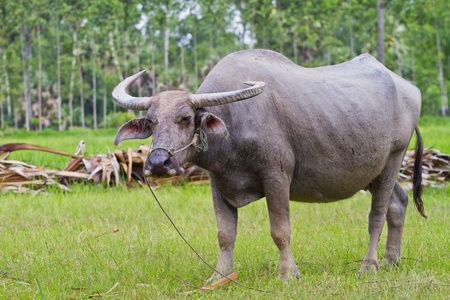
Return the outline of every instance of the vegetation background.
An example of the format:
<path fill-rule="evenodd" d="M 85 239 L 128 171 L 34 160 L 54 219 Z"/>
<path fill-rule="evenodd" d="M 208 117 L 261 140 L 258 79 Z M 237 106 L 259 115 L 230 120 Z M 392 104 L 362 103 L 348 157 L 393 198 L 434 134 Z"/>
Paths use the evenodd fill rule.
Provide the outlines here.
<path fill-rule="evenodd" d="M 39 130 L 47 127 L 61 130 L 75 126 L 85 128 L 116 127 L 131 117 L 123 109 L 116 107 L 110 96 L 113 87 L 124 78 L 142 69 L 149 71 L 145 77 L 131 88 L 133 94 L 148 96 L 167 89 L 184 89 L 194 92 L 208 72 L 222 57 L 234 51 L 252 48 L 264 48 L 279 51 L 301 66 L 310 67 L 340 63 L 366 52 L 378 57 L 389 68 L 417 85 L 423 93 L 423 115 L 448 115 L 448 93 L 450 66 L 450 2 L 446 0 L 269 0 L 227 1 L 221 0 L 35 0 L 1 0 L 0 5 L 0 106 L 1 128 L 5 131 L 7 127 Z"/>

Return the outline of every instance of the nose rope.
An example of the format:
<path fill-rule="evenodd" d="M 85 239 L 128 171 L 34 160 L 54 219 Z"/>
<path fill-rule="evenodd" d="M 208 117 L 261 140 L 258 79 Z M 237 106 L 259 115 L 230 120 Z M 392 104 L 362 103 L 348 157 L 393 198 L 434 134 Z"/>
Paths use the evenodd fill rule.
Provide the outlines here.
<path fill-rule="evenodd" d="M 206 134 L 201 128 L 197 128 L 196 132 L 191 142 L 187 145 L 177 150 L 173 147 L 172 148 L 158 147 L 153 148 L 150 152 L 150 154 L 156 150 L 160 149 L 163 150 L 167 151 L 170 157 L 171 157 L 176 153 L 180 152 L 190 147 L 190 146 L 194 146 L 197 151 L 197 152 L 202 151 L 207 151 L 208 149 L 207 135 Z"/>
<path fill-rule="evenodd" d="M 147 177 L 145 177 L 145 181 L 150 191 L 157 203 L 160 208 L 171 224 L 178 234 L 182 239 L 197 256 L 203 263 L 215 272 L 223 277 L 228 279 L 233 282 L 245 288 L 252 290 L 259 291 L 259 292 L 275 294 L 276 293 L 272 291 L 268 291 L 260 289 L 245 285 L 238 281 L 233 279 L 221 272 L 215 268 L 204 259 L 187 240 L 178 228 L 165 210 L 151 187 Z M 201 287 L 200 289 L 197 290 L 201 290 Z"/>

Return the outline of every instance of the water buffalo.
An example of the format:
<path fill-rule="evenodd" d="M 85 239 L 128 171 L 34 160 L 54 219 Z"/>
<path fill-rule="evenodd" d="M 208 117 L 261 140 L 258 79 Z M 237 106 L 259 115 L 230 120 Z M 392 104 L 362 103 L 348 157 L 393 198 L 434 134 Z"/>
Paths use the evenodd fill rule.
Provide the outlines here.
<path fill-rule="evenodd" d="M 233 253 L 237 231 L 238 209 L 265 196 L 269 214 L 271 235 L 280 253 L 279 273 L 281 278 L 300 277 L 290 247 L 291 230 L 289 200 L 304 202 L 331 202 L 349 198 L 362 189 L 369 190 L 373 196 L 368 220 L 369 241 L 368 250 L 358 274 L 379 269 L 377 258 L 377 246 L 383 226 L 387 220 L 388 232 L 384 264 L 388 265 L 399 262 L 405 214 L 408 200 L 407 194 L 396 181 L 405 152 L 415 130 L 418 137 L 413 193 L 417 209 L 425 217 L 421 196 L 421 175 L 422 141 L 417 127 L 421 105 L 420 90 L 386 68 L 370 55 L 364 54 L 342 64 L 315 68 L 305 68 L 298 66 L 282 55 L 269 50 L 248 50 L 231 54 L 222 59 L 211 71 L 195 94 L 182 91 L 161 92 L 151 97 L 136 98 L 127 94 L 126 88 L 144 73 L 139 73 L 126 79 L 115 88 L 112 95 L 118 105 L 130 109 L 147 111 L 147 116 L 129 121 L 120 128 L 115 139 L 115 145 L 126 139 L 144 139 L 154 135 L 145 170 L 146 175 L 163 177 L 179 174 L 179 164 L 191 162 L 207 170 L 210 176 L 220 249 L 217 270 L 229 275 L 233 269 Z M 198 149 L 204 142 L 201 136 L 206 134 L 209 148 L 205 152 Z M 214 273 L 210 280 L 215 280 L 220 276 Z"/>

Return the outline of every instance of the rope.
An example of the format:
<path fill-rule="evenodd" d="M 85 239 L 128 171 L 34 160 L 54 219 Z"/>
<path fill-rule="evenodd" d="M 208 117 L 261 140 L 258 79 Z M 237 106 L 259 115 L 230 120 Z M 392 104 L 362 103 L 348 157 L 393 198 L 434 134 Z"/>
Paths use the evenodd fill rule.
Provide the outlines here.
<path fill-rule="evenodd" d="M 199 152 L 200 150 L 203 151 L 207 151 L 208 149 L 208 145 L 207 136 L 205 132 L 200 128 L 198 128 L 196 134 L 200 139 L 200 143 L 198 146 L 196 140 L 194 146 L 195 146 L 197 151 Z M 195 139 L 195 136 L 194 137 Z"/>
<path fill-rule="evenodd" d="M 144 176 L 145 180 L 146 183 L 153 196 L 160 208 L 172 225 L 178 234 L 183 240 L 200 259 L 206 265 L 215 272 L 222 276 L 239 285 L 245 288 L 258 291 L 261 292 L 267 293 L 271 293 L 275 294 L 274 292 L 262 290 L 245 285 L 231 278 L 219 271 L 208 263 L 203 258 L 193 247 L 185 238 L 174 223 L 162 206 L 160 202 L 151 188 L 146 176 Z M 187 148 L 189 145 L 185 147 Z"/>
<path fill-rule="evenodd" d="M 175 150 L 175 148 L 156 147 L 151 150 L 150 153 L 151 153 L 156 150 L 159 149 L 167 151 L 170 157 L 174 155 L 174 154 L 182 151 L 186 149 L 191 146 L 193 146 L 196 148 L 197 152 L 202 151 L 207 151 L 208 149 L 208 145 L 207 136 L 205 132 L 200 128 L 197 128 L 196 132 L 191 142 L 187 145 L 181 148 L 182 149 Z M 201 143 L 197 145 L 198 141 L 199 138 Z"/>

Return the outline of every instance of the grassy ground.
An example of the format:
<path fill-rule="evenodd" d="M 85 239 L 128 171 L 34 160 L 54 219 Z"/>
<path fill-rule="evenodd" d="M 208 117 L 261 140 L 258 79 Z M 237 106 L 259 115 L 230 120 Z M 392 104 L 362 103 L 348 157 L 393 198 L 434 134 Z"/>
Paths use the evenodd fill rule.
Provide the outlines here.
<path fill-rule="evenodd" d="M 419 121 L 419 125 L 423 138 L 424 146 L 427 147 L 438 149 L 443 153 L 450 154 L 450 118 L 423 117 Z"/>
<path fill-rule="evenodd" d="M 0 270 L 4 274 L 0 281 L 0 298 L 21 299 L 37 298 L 56 299 L 80 299 L 96 293 L 105 293 L 118 282 L 118 286 L 106 298 L 140 298 L 145 299 L 182 298 L 177 292 L 192 290 L 182 280 L 199 287 L 211 273 L 194 255 L 177 235 L 146 190 L 121 188 L 105 190 L 101 187 L 80 185 L 72 188 L 74 192 L 65 194 L 55 191 L 47 195 L 10 195 L 0 201 L 2 216 L 0 227 L 2 247 L 0 251 Z M 361 193 L 349 200 L 325 205 L 292 203 L 292 248 L 302 279 L 284 283 L 277 280 L 278 252 L 270 237 L 267 213 L 264 199 L 241 209 L 235 257 L 235 270 L 239 272 L 238 280 L 247 285 L 276 293 L 268 294 L 252 291 L 230 284 L 222 289 L 205 294 L 203 298 L 247 298 L 251 299 L 282 298 L 342 298 L 359 299 L 365 297 L 374 298 L 444 299 L 450 296 L 450 256 L 449 242 L 450 189 L 426 189 L 424 197 L 429 220 L 422 219 L 411 205 L 408 211 L 403 242 L 402 266 L 363 278 L 354 277 L 368 245 L 367 216 L 370 204 L 369 195 Z M 208 262 L 215 264 L 218 254 L 215 222 L 209 186 L 182 186 L 158 189 L 157 194 L 170 215 L 186 237 Z M 385 230 L 380 241 L 379 254 L 382 258 L 386 236 Z"/>
<path fill-rule="evenodd" d="M 98 186 L 78 184 L 71 187 L 72 193 L 63 193 L 56 189 L 40 195 L 0 194 L 0 299 L 80 299 L 105 293 L 119 283 L 114 289 L 103 297 L 107 299 L 142 299 L 185 298 L 177 293 L 194 289 L 185 283 L 197 286 L 203 285 L 212 272 L 204 266 L 179 237 L 159 209 L 147 190 L 122 187 L 106 189 Z M 450 299 L 450 200 L 450 187 L 439 189 L 426 189 L 423 196 L 428 220 L 421 218 L 411 203 L 407 213 L 401 266 L 361 278 L 354 277 L 368 245 L 367 216 L 370 206 L 370 196 L 361 192 L 351 199 L 329 204 L 291 203 L 292 250 L 302 278 L 285 284 L 277 279 L 278 252 L 270 237 L 266 203 L 262 200 L 240 209 L 238 233 L 235 252 L 235 271 L 239 272 L 238 280 L 247 285 L 274 292 L 269 294 L 248 290 L 232 284 L 200 296 L 209 299 L 237 298 L 260 299 L 318 299 L 337 298 L 362 299 L 367 298 Z M 206 185 L 159 188 L 156 192 L 163 205 L 185 236 L 207 261 L 214 265 L 218 257 L 218 248 L 210 188 Z M 80 138 L 86 141 L 87 153 L 106 153 L 106 144 L 111 146 L 115 131 L 96 132 L 79 130 L 68 133 L 45 132 L 40 134 L 20 133 L 12 137 L 4 133 L 0 143 L 27 142 L 73 152 Z M 449 131 L 450 121 L 429 119 L 420 124 L 425 143 L 432 143 L 443 152 L 450 153 Z M 35 163 L 62 166 L 66 163 L 66 157 L 58 162 L 54 157 L 41 157 L 35 152 L 13 154 Z M 383 256 L 386 237 L 386 229 L 380 240 L 379 257 Z M 138 146 L 139 140 L 120 145 L 120 149 Z"/>

